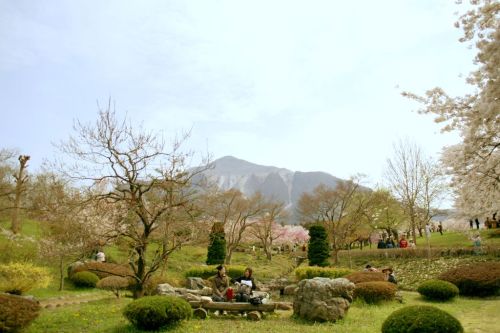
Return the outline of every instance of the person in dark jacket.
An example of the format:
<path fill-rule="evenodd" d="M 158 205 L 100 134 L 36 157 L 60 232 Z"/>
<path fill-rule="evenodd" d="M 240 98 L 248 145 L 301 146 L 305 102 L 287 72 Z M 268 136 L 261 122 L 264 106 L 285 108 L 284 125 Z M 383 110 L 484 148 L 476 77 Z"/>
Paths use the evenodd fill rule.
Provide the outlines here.
<path fill-rule="evenodd" d="M 244 270 L 244 275 L 231 281 L 237 285 L 235 297 L 237 302 L 248 302 L 252 294 L 252 291 L 256 289 L 256 285 L 253 276 L 252 277 L 253 272 L 252 268 L 248 267 Z"/>
<path fill-rule="evenodd" d="M 212 284 L 212 288 L 213 292 L 212 299 L 215 302 L 223 302 L 227 300 L 226 295 L 229 288 L 229 280 L 226 274 L 225 268 L 222 264 L 216 267 L 217 271 L 217 274 L 211 278 Z"/>
<path fill-rule="evenodd" d="M 386 244 L 384 240 L 382 239 L 383 238 L 379 239 L 377 246 L 378 249 L 382 249 L 386 248 Z"/>
<path fill-rule="evenodd" d="M 387 267 L 387 268 L 382 269 L 382 274 L 383 272 L 386 276 L 387 281 L 393 283 L 393 284 L 397 284 L 397 281 L 393 272 L 393 269 L 391 267 Z"/>

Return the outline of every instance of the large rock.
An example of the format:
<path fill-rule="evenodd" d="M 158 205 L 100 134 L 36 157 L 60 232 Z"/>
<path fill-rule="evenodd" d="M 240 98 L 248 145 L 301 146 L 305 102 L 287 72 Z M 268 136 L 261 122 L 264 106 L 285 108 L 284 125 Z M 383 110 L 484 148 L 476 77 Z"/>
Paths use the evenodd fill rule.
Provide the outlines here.
<path fill-rule="evenodd" d="M 197 290 L 201 290 L 206 287 L 207 287 L 203 279 L 199 277 L 187 277 L 186 281 L 186 285 L 187 289 Z"/>
<path fill-rule="evenodd" d="M 343 278 L 333 279 L 317 277 L 316 278 L 303 280 L 299 282 L 294 301 L 294 314 L 302 318 L 313 321 L 335 321 L 344 317 L 348 310 L 353 299 L 354 284 L 348 280 Z"/>
<path fill-rule="evenodd" d="M 156 291 L 156 295 L 176 295 L 176 289 L 167 283 L 163 283 L 165 284 L 158 284 L 157 287 Z"/>

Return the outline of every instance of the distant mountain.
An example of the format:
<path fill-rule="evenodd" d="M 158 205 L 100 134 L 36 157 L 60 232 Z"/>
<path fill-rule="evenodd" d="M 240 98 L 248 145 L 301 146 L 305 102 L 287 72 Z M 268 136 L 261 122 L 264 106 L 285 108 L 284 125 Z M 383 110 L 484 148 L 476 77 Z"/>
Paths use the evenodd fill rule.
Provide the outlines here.
<path fill-rule="evenodd" d="M 259 191 L 267 197 L 277 199 L 284 202 L 288 208 L 293 211 L 302 193 L 311 191 L 320 184 L 324 184 L 328 186 L 334 187 L 340 179 L 324 172 L 295 172 L 288 169 L 271 166 L 264 166 L 256 164 L 230 156 L 226 156 L 213 161 L 213 168 L 203 172 L 204 178 L 213 183 L 223 190 L 234 188 L 249 196 Z"/>

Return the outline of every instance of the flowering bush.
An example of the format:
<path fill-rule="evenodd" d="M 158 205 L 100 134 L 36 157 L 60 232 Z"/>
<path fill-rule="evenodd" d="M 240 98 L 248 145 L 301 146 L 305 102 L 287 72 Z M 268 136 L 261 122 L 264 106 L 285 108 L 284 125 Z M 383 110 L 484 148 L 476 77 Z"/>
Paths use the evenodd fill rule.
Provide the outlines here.
<path fill-rule="evenodd" d="M 20 295 L 32 289 L 44 288 L 48 286 L 51 280 L 50 272 L 46 268 L 34 266 L 32 263 L 11 263 L 4 265 L 0 265 L 0 292 L 3 292 Z"/>

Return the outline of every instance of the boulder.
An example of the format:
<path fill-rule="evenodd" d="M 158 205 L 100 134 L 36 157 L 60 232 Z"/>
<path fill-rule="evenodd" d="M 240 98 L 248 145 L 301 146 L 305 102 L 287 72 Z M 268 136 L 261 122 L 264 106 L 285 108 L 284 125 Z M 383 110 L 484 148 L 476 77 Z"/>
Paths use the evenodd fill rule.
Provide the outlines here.
<path fill-rule="evenodd" d="M 163 283 L 165 284 L 158 284 L 157 287 L 156 291 L 156 295 L 176 295 L 176 289 L 169 284 L 167 283 Z"/>
<path fill-rule="evenodd" d="M 188 277 L 186 280 L 186 285 L 187 289 L 200 290 L 206 287 L 206 285 L 203 279 L 199 277 Z"/>
<path fill-rule="evenodd" d="M 335 321 L 344 317 L 348 310 L 353 299 L 354 284 L 348 280 L 343 278 L 333 279 L 317 277 L 312 279 L 306 279 L 299 282 L 294 301 L 294 314 L 302 318 L 313 321 Z"/>

